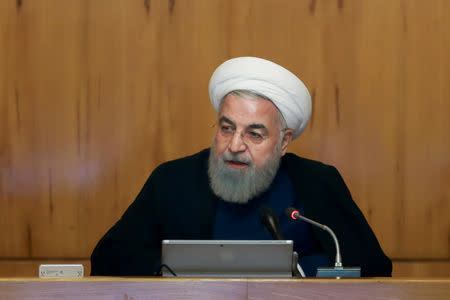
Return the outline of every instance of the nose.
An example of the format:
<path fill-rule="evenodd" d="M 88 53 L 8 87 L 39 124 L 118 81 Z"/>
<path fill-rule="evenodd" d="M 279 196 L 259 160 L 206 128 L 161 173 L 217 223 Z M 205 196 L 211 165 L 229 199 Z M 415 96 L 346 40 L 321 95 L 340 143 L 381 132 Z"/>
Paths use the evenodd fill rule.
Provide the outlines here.
<path fill-rule="evenodd" d="M 247 146 L 244 142 L 242 137 L 240 133 L 236 132 L 233 136 L 228 146 L 229 151 L 233 153 L 243 152 L 246 151 L 247 147 Z"/>

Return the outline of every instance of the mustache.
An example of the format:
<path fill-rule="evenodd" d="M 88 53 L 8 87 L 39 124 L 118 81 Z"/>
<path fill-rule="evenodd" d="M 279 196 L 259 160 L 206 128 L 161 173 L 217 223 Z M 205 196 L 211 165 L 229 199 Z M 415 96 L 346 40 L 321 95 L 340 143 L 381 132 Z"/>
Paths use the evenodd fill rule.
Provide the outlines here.
<path fill-rule="evenodd" d="M 253 160 L 248 156 L 242 153 L 236 153 L 224 152 L 222 155 L 223 162 L 224 161 L 232 161 L 236 162 L 243 163 L 247 164 L 251 166 L 253 164 Z"/>

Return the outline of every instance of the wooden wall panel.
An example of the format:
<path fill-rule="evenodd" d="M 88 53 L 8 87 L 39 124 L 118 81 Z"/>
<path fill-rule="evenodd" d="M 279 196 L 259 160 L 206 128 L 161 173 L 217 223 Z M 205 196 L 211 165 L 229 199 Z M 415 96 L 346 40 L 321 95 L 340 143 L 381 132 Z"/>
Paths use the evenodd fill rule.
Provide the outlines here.
<path fill-rule="evenodd" d="M 296 73 L 308 86 L 313 97 L 313 116 L 307 132 L 291 146 L 292 152 L 336 165 L 346 180 L 356 201 L 367 217 L 387 253 L 394 258 L 422 259 L 427 258 L 448 259 L 450 251 L 449 239 L 450 127 L 449 115 L 450 41 L 450 3 L 444 0 L 428 1 L 290 1 L 286 0 L 190 1 L 23 0 L 19 1 L 0 0 L 0 237 L 0 258 L 53 258 L 88 257 L 96 242 L 132 201 L 152 169 L 163 161 L 190 154 L 209 146 L 213 132 L 214 112 L 209 104 L 207 88 L 210 75 L 218 64 L 230 57 L 252 55 L 274 60 Z"/>
<path fill-rule="evenodd" d="M 418 278 L 425 277 L 429 277 L 450 278 L 450 260 L 442 261 L 436 260 L 438 261 L 393 261 L 393 270 L 392 277 L 414 277 Z"/>
<path fill-rule="evenodd" d="M 49 260 L 35 259 L 25 259 L 3 260 L 0 259 L 0 278 L 5 277 L 38 277 L 39 264 L 83 264 L 85 277 L 89 276 L 91 267 L 89 259 L 53 259 Z M 450 278 L 450 261 L 446 261 L 393 261 L 393 271 L 392 276 L 398 278 L 403 277 L 430 278 L 428 277 Z"/>

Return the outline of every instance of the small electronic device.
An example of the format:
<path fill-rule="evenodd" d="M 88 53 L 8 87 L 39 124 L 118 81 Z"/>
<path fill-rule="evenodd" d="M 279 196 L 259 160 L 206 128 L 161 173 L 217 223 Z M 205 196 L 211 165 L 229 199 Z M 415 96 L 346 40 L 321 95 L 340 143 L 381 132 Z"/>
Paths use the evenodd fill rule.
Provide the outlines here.
<path fill-rule="evenodd" d="M 316 277 L 341 278 L 360 278 L 361 276 L 361 268 L 359 267 L 322 267 L 317 269 Z"/>
<path fill-rule="evenodd" d="M 42 278 L 82 278 L 84 275 L 84 268 L 82 264 L 41 264 L 39 267 L 39 277 Z"/>

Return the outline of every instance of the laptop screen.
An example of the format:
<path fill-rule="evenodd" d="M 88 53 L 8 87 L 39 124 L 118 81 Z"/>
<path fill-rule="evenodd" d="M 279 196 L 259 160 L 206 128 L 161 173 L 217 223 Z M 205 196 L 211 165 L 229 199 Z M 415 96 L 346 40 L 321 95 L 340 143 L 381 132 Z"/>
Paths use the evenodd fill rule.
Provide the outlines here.
<path fill-rule="evenodd" d="M 174 276 L 164 265 L 170 268 L 176 276 L 185 277 L 292 277 L 293 263 L 293 241 L 289 240 L 162 240 L 162 252 L 163 276 Z"/>

